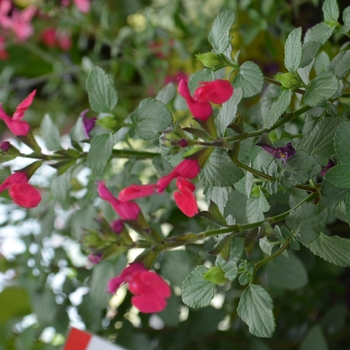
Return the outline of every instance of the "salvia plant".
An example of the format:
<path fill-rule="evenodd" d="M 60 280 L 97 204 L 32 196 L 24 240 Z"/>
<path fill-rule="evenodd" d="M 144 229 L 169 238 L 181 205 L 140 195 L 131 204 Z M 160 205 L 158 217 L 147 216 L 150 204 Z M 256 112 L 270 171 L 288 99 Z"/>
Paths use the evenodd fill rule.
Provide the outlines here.
<path fill-rule="evenodd" d="M 102 299 L 103 306 L 125 283 L 130 291 L 127 308 L 132 305 L 142 313 L 156 313 L 171 308 L 171 314 L 177 314 L 178 301 L 174 297 L 180 295 L 184 304 L 195 309 L 208 307 L 218 295 L 229 298 L 224 317 L 230 318 L 237 313 L 252 335 L 264 338 L 272 337 L 276 329 L 273 298 L 270 288 L 289 289 L 295 293 L 308 283 L 307 271 L 298 252 L 306 250 L 332 264 L 343 267 L 350 267 L 350 239 L 329 234 L 328 225 L 336 219 L 350 223 L 350 81 L 350 52 L 347 39 L 339 49 L 323 50 L 330 41 L 349 38 L 350 28 L 350 6 L 341 13 L 336 0 L 325 0 L 322 7 L 324 21 L 303 32 L 300 26 L 289 33 L 284 45 L 284 70 L 273 76 L 265 76 L 257 62 L 240 60 L 240 49 L 232 44 L 236 15 L 235 11 L 228 10 L 218 15 L 212 24 L 208 39 L 212 49 L 196 56 L 205 68 L 166 86 L 153 98 L 144 98 L 126 118 L 117 113 L 118 95 L 110 77 L 102 67 L 94 66 L 85 82 L 91 109 L 83 112 L 69 133 L 63 146 L 58 128 L 48 114 L 42 119 L 41 128 L 44 144 L 38 143 L 28 123 L 22 119 L 35 98 L 35 90 L 20 103 L 13 114 L 1 107 L 0 117 L 14 135 L 31 149 L 32 153 L 23 153 L 7 140 L 1 143 L 2 161 L 13 160 L 18 157 L 33 159 L 31 164 L 12 173 L 0 186 L 0 191 L 7 191 L 14 203 L 25 208 L 38 208 L 52 221 L 55 213 L 47 206 L 68 201 L 69 192 L 86 191 L 88 199 L 77 204 L 71 217 L 71 227 L 83 250 L 94 265 L 88 297 L 95 302 Z M 30 184 L 30 177 L 44 165 L 57 171 L 51 182 L 50 196 L 43 190 Z M 86 187 L 76 181 L 76 175 L 84 169 L 89 169 Z M 324 339 L 318 325 L 309 336 Z"/>

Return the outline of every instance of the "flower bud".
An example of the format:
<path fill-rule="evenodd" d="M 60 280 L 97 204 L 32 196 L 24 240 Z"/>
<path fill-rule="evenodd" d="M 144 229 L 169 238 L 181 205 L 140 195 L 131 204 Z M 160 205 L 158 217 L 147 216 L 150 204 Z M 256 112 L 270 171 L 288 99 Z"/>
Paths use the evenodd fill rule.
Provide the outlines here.
<path fill-rule="evenodd" d="M 293 74 L 289 72 L 288 73 L 278 74 L 275 77 L 275 79 L 279 81 L 282 85 L 283 87 L 288 88 L 292 88 L 298 85 L 299 83 L 294 74 Z"/>
<path fill-rule="evenodd" d="M 221 68 L 225 66 L 225 61 L 219 58 L 221 57 L 212 52 L 207 52 L 209 53 L 199 54 L 196 55 L 197 59 L 199 59 L 205 67 L 213 69 L 217 69 Z"/>
<path fill-rule="evenodd" d="M 227 282 L 228 280 L 225 278 L 224 273 L 224 272 L 221 267 L 217 266 L 214 266 L 210 268 L 203 276 L 205 279 L 215 284 L 222 284 Z"/>

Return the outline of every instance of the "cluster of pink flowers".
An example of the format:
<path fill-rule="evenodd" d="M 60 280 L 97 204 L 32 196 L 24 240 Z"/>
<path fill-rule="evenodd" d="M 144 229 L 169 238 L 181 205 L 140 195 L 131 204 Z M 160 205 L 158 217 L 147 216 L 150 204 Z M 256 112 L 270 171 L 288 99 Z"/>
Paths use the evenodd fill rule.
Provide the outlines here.
<path fill-rule="evenodd" d="M 7 188 L 10 196 L 15 203 L 25 208 L 32 208 L 37 206 L 41 200 L 41 196 L 38 190 L 29 184 L 28 183 L 29 179 L 25 171 L 18 171 L 9 176 L 0 186 L 0 192 L 3 192 Z M 0 103 L 0 117 L 6 124 L 9 130 L 16 136 L 25 138 L 30 130 L 30 126 L 27 122 L 22 120 L 27 109 L 29 108 L 33 101 L 36 91 L 35 89 L 29 96 L 18 105 L 12 117 L 8 116 Z M 1 147 L 4 152 L 6 148 Z"/>
<path fill-rule="evenodd" d="M 43 30 L 41 34 L 41 40 L 47 47 L 56 48 L 56 47 L 64 51 L 69 51 L 72 45 L 72 42 L 70 36 L 67 32 L 63 31 L 58 31 L 54 28 L 52 27 L 48 27 Z"/>
<path fill-rule="evenodd" d="M 152 313 L 159 312 L 165 309 L 166 305 L 166 298 L 170 298 L 171 291 L 169 286 L 159 275 L 152 271 L 147 270 L 141 262 L 134 262 L 124 269 L 120 275 L 111 279 L 108 284 L 108 292 L 115 293 L 122 283 L 128 283 L 128 290 L 134 295 L 131 301 L 134 306 L 144 313 Z"/>

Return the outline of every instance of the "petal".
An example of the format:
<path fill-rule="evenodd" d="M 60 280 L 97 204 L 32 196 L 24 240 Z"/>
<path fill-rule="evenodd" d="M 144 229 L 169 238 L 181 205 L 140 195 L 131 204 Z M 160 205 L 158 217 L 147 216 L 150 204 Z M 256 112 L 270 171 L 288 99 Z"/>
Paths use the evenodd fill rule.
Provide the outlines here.
<path fill-rule="evenodd" d="M 155 294 L 142 294 L 144 295 L 136 296 L 132 297 L 131 301 L 134 306 L 144 313 L 154 313 L 159 312 L 165 309 L 167 304 L 166 300 L 160 296 Z"/>
<path fill-rule="evenodd" d="M 118 199 L 121 201 L 128 201 L 137 198 L 145 197 L 148 196 L 153 195 L 157 186 L 156 184 L 148 184 L 146 185 L 132 185 L 126 188 L 119 193 Z"/>
<path fill-rule="evenodd" d="M 155 272 L 146 270 L 147 271 L 138 271 L 133 273 L 131 281 L 129 281 L 129 288 L 130 292 L 136 295 L 147 294 L 157 294 L 163 297 L 163 298 L 167 298 L 171 296 L 171 291 L 169 285 L 165 282 L 163 278 L 156 273 Z"/>
<path fill-rule="evenodd" d="M 198 213 L 198 208 L 194 194 L 189 190 L 187 189 L 184 193 L 176 192 L 174 194 L 174 199 L 177 205 L 182 212 L 189 217 L 192 217 Z"/>
<path fill-rule="evenodd" d="M 211 82 L 205 82 L 199 83 L 200 87 L 195 91 L 194 96 L 194 100 L 201 101 L 209 101 L 216 104 L 221 104 L 227 101 L 232 95 L 234 90 L 232 86 L 229 81 L 225 80 L 216 80 Z"/>
<path fill-rule="evenodd" d="M 33 90 L 26 99 L 21 102 L 16 109 L 16 110 L 13 116 L 12 120 L 19 120 L 23 118 L 24 114 L 28 108 L 29 108 L 32 103 L 33 100 L 36 93 L 36 90 Z"/>
<path fill-rule="evenodd" d="M 86 13 L 90 11 L 90 1 L 88 0 L 74 0 L 76 6 L 81 12 Z"/>
<path fill-rule="evenodd" d="M 40 193 L 37 189 L 30 185 L 26 183 L 14 183 L 10 185 L 9 190 L 9 194 L 10 196 L 16 204 L 25 208 L 33 208 L 37 206 L 40 202 L 41 201 L 41 197 Z"/>
<path fill-rule="evenodd" d="M 21 171 L 19 171 L 12 174 L 8 177 L 5 180 L 0 186 L 0 192 L 4 191 L 7 188 L 12 184 L 15 183 L 26 183 L 28 182 L 28 178 L 25 172 Z"/>
<path fill-rule="evenodd" d="M 181 177 L 178 177 L 176 181 L 176 185 L 181 193 L 182 192 L 183 192 L 187 190 L 187 189 L 191 191 L 192 193 L 196 188 L 196 186 L 185 178 Z"/>

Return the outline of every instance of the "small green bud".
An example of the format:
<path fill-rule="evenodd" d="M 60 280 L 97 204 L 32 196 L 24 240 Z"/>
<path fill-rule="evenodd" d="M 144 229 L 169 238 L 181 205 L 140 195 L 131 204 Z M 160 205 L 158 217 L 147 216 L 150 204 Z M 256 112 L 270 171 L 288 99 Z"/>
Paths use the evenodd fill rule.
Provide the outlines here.
<path fill-rule="evenodd" d="M 169 127 L 163 131 L 161 136 L 160 137 L 160 142 L 163 147 L 169 148 L 169 154 L 173 155 L 179 153 L 182 149 L 193 145 L 193 140 L 187 138 L 187 136 L 180 126 L 176 125 Z"/>
<path fill-rule="evenodd" d="M 225 62 L 219 58 L 219 56 L 212 52 L 207 52 L 209 53 L 199 54 L 196 55 L 197 59 L 199 59 L 205 67 L 213 69 L 217 69 L 221 68 L 225 66 Z"/>
<path fill-rule="evenodd" d="M 95 122 L 100 125 L 104 128 L 108 130 L 113 130 L 117 128 L 118 124 L 117 120 L 113 117 L 111 116 L 107 116 L 100 119 L 99 119 Z"/>
<path fill-rule="evenodd" d="M 217 266 L 214 266 L 210 268 L 203 276 L 205 279 L 215 284 L 222 284 L 227 282 L 228 280 L 225 278 L 224 273 L 224 272 L 221 267 Z"/>
<path fill-rule="evenodd" d="M 299 84 L 298 80 L 293 73 L 287 72 L 289 73 L 277 74 L 274 78 L 280 82 L 281 82 L 282 86 L 286 88 L 292 88 L 298 85 Z"/>

